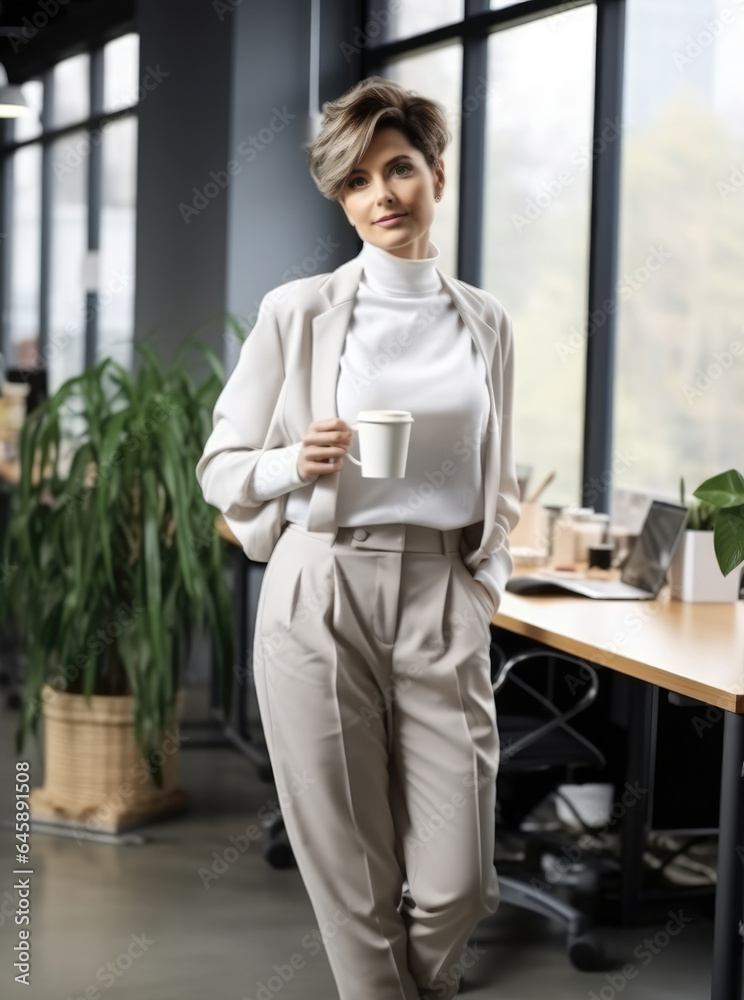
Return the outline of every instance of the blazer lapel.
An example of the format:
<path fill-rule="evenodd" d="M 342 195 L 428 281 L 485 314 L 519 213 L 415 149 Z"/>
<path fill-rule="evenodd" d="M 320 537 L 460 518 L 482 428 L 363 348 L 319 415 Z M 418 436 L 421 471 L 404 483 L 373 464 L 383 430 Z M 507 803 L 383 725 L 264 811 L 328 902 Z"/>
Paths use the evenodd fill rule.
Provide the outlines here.
<path fill-rule="evenodd" d="M 330 307 L 312 318 L 311 393 L 311 407 L 314 420 L 338 415 L 336 403 L 336 388 L 345 339 L 352 318 L 354 302 L 362 273 L 362 265 L 358 258 L 354 258 L 334 270 L 320 288 Z M 483 356 L 486 367 L 492 415 L 495 405 L 491 374 L 494 354 L 498 339 L 497 331 L 483 320 L 457 282 L 437 269 L 444 289 L 449 293 L 455 306 Z M 332 531 L 336 529 L 335 517 L 340 471 L 319 476 L 315 482 L 310 501 L 307 528 L 314 531 Z M 496 498 L 492 493 L 489 470 L 495 435 L 490 433 L 484 472 L 485 494 L 485 523 L 489 524 L 494 519 Z"/>
<path fill-rule="evenodd" d="M 319 289 L 329 303 L 329 308 L 312 318 L 311 383 L 311 406 L 313 421 L 337 415 L 336 388 L 345 338 L 351 322 L 355 296 L 361 278 L 362 264 L 356 257 L 333 271 Z M 307 528 L 314 531 L 330 531 L 336 529 L 335 516 L 340 470 L 318 477 L 314 484 L 309 506 Z"/>

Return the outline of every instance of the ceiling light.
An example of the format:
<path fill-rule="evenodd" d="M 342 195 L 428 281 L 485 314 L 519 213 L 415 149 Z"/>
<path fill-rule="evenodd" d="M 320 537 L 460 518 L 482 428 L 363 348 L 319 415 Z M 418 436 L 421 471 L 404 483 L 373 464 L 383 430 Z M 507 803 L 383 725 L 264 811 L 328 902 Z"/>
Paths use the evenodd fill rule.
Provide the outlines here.
<path fill-rule="evenodd" d="M 20 87 L 16 85 L 9 85 L 6 70 L 0 62 L 0 118 L 17 118 L 30 114 L 30 109 Z"/>

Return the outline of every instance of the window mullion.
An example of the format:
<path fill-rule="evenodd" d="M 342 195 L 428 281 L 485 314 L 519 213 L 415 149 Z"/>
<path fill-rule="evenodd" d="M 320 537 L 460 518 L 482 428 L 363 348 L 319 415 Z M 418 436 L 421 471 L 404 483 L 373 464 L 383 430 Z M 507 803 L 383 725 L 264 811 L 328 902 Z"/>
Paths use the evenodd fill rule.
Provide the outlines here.
<path fill-rule="evenodd" d="M 482 100 L 477 98 L 479 84 L 488 77 L 488 35 L 477 37 L 467 36 L 463 39 L 460 156 L 457 274 L 459 279 L 478 286 L 481 282 L 482 270 L 483 215 L 484 206 L 486 113 L 485 95 Z M 489 8 L 488 0 L 465 0 L 465 18 L 469 18 Z"/>
<path fill-rule="evenodd" d="M 0 352 L 7 368 L 10 356 L 10 262 L 12 258 L 13 219 L 12 208 L 13 174 L 15 163 L 13 154 L 5 154 L 0 159 L 0 301 L 1 305 L 0 320 Z M 9 141 L 13 123 L 8 119 L 1 123 L 4 143 Z"/>
<path fill-rule="evenodd" d="M 48 368 L 44 361 L 49 338 L 51 256 L 52 170 L 52 146 L 46 137 L 46 132 L 53 126 L 54 110 L 54 68 L 46 71 L 43 76 L 43 105 L 41 118 L 42 130 L 40 236 L 39 327 L 37 368 Z"/>
<path fill-rule="evenodd" d="M 597 5 L 593 149 L 597 152 L 593 160 L 591 200 L 588 299 L 588 318 L 586 328 L 586 361 L 582 488 L 582 505 L 594 506 L 598 512 L 606 513 L 612 485 L 598 490 L 597 483 L 605 484 L 612 471 L 612 442 L 616 308 L 616 281 L 619 235 L 619 199 L 620 179 L 625 0 L 607 0 Z M 611 139 L 606 138 L 609 127 Z"/>
<path fill-rule="evenodd" d="M 93 132 L 89 130 L 88 185 L 88 252 L 98 258 L 100 245 L 102 189 L 103 134 L 100 129 L 96 140 Z M 93 365 L 96 359 L 98 336 L 98 317 L 99 293 L 97 289 L 91 289 L 86 292 L 85 368 Z M 91 116 L 102 113 L 104 97 L 104 56 L 102 48 L 97 48 L 90 53 L 90 104 Z"/>

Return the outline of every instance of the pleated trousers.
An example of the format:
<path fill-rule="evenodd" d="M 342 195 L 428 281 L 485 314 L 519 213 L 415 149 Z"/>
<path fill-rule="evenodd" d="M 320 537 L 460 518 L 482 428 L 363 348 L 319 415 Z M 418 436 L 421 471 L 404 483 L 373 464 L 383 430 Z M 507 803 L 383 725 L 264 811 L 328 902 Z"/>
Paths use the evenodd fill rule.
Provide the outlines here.
<path fill-rule="evenodd" d="M 491 602 L 458 553 L 462 528 L 445 531 L 415 525 L 389 524 L 314 533 L 288 521 L 273 550 L 263 577 L 254 635 L 253 672 L 262 725 L 288 837 L 316 918 L 340 1000 L 448 1000 L 459 991 L 461 951 L 480 919 L 497 911 L 500 896 L 494 858 L 496 776 L 499 763 L 499 743 L 489 658 Z"/>

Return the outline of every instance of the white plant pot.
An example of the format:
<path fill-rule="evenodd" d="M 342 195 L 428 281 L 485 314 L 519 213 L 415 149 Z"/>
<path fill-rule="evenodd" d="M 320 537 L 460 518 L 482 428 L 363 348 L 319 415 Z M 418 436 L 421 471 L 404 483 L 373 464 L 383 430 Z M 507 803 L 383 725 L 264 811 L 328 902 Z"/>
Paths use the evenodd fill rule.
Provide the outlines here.
<path fill-rule="evenodd" d="M 714 532 L 687 529 L 669 567 L 669 584 L 672 598 L 688 602 L 697 603 L 706 602 L 710 603 L 733 602 L 738 599 L 742 572 L 742 566 L 735 567 L 725 578 L 719 566 L 714 549 Z"/>

